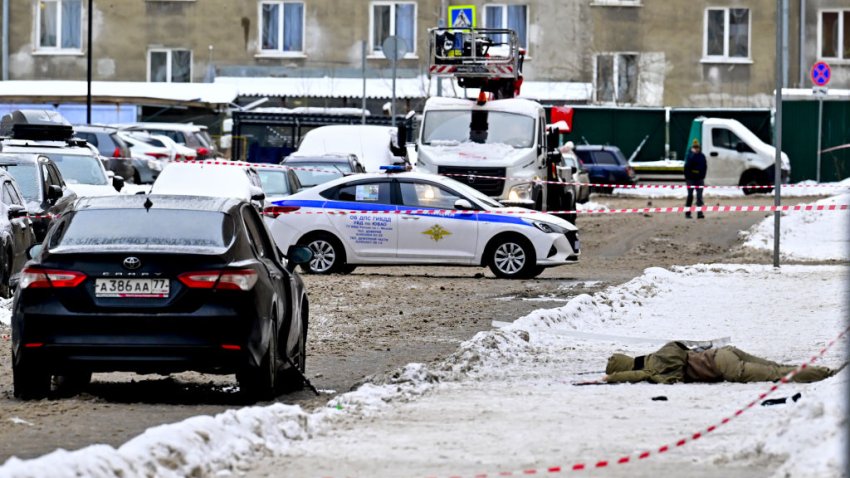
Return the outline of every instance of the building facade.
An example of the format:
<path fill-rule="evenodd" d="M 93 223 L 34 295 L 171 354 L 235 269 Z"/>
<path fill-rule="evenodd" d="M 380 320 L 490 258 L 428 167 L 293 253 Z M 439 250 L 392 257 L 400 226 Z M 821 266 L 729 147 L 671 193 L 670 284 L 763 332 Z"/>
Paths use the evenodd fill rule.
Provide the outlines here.
<path fill-rule="evenodd" d="M 592 83 L 591 103 L 657 106 L 770 106 L 775 83 L 776 0 L 506 0 L 502 3 L 436 0 L 93 0 L 93 12 L 87 12 L 88 0 L 6 0 L 10 2 L 8 58 L 4 58 L 10 80 L 81 80 L 86 78 L 87 24 L 90 13 L 93 21 L 93 78 L 108 81 L 205 82 L 221 77 L 359 78 L 364 42 L 366 47 L 367 77 L 388 77 L 391 65 L 382 52 L 382 43 L 390 34 L 405 41 L 407 52 L 398 64 L 400 77 L 424 76 L 428 66 L 428 29 L 446 21 L 447 9 L 455 4 L 474 5 L 476 26 L 514 28 L 528 54 L 523 73 L 528 81 Z M 825 58 L 832 66 L 834 88 L 850 88 L 850 7 L 845 0 L 788 0 L 786 87 L 809 87 L 807 72 L 813 62 Z"/>

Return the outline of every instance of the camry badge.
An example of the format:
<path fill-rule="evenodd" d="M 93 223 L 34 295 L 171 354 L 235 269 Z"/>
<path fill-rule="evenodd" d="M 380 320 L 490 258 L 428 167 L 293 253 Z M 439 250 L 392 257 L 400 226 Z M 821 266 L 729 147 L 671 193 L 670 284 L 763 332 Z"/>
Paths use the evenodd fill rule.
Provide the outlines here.
<path fill-rule="evenodd" d="M 141 260 L 137 257 L 131 256 L 124 259 L 123 264 L 125 268 L 130 270 L 134 270 L 138 269 L 141 265 Z"/>

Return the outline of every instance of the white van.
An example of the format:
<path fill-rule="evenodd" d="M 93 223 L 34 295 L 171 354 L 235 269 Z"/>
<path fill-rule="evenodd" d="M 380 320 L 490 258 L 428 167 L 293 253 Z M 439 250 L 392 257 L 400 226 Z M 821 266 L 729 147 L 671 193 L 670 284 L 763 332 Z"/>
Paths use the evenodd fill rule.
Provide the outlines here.
<path fill-rule="evenodd" d="M 355 154 L 367 172 L 380 172 L 380 166 L 396 164 L 405 162 L 405 158 L 393 151 L 396 147 L 397 142 L 396 138 L 397 128 L 385 126 L 371 125 L 328 125 L 311 130 L 305 134 L 298 149 L 292 156 L 321 156 L 331 154 Z M 403 141 L 400 150 L 404 149 Z"/>

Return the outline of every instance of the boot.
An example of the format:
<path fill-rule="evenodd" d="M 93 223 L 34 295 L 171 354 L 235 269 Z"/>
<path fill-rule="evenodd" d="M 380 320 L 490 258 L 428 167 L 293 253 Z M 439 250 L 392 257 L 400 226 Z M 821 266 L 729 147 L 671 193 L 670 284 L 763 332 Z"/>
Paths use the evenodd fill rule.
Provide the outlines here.
<path fill-rule="evenodd" d="M 691 212 L 686 212 L 685 214 L 685 218 L 687 219 L 691 219 L 692 217 L 692 216 Z"/>
<path fill-rule="evenodd" d="M 705 217 L 703 213 L 703 212 L 699 211 L 701 212 L 698 212 L 697 218 L 700 219 L 704 219 Z"/>

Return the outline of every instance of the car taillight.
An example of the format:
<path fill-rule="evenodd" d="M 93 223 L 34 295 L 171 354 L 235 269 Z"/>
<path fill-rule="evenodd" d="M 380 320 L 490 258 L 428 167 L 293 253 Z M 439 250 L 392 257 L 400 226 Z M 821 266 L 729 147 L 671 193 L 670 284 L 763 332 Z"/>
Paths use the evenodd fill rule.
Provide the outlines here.
<path fill-rule="evenodd" d="M 164 159 L 168 158 L 168 154 L 164 153 L 152 152 L 146 152 L 147 155 L 157 159 Z"/>
<path fill-rule="evenodd" d="M 207 148 L 203 147 L 200 147 L 196 149 L 197 154 L 200 156 L 205 156 L 209 154 L 209 150 Z"/>
<path fill-rule="evenodd" d="M 119 158 L 122 157 L 122 152 L 120 147 L 116 147 L 113 153 L 113 157 L 115 158 Z"/>
<path fill-rule="evenodd" d="M 25 268 L 21 273 L 19 284 L 22 289 L 35 288 L 72 288 L 78 286 L 86 279 L 86 275 L 80 272 L 48 269 Z"/>
<path fill-rule="evenodd" d="M 258 279 L 256 270 L 250 269 L 242 269 L 240 270 L 223 270 L 191 272 L 183 273 L 178 276 L 178 280 L 189 288 L 204 289 L 231 290 L 238 290 L 247 291 L 253 288 Z"/>
<path fill-rule="evenodd" d="M 193 156 L 186 155 L 184 156 L 185 160 L 190 162 L 195 160 L 196 158 L 197 157 Z"/>
<path fill-rule="evenodd" d="M 270 217 L 275 218 L 282 214 L 290 213 L 296 211 L 297 211 L 301 208 L 297 206 L 268 206 L 263 209 L 263 215 Z"/>

